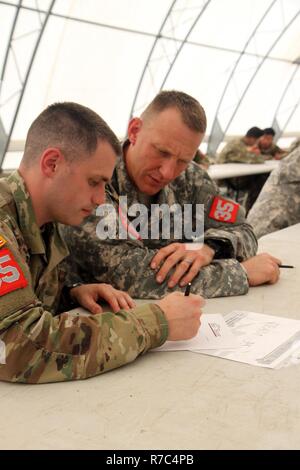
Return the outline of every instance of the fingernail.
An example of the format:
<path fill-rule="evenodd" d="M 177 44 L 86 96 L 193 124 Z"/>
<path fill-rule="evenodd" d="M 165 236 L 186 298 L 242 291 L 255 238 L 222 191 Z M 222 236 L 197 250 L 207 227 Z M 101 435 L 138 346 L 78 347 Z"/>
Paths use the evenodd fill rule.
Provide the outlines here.
<path fill-rule="evenodd" d="M 175 286 L 175 282 L 174 281 L 170 281 L 168 284 L 169 287 L 171 288 Z"/>
<path fill-rule="evenodd" d="M 157 276 L 156 280 L 157 278 L 157 282 L 160 282 L 158 283 L 162 282 L 162 277 L 161 276 Z"/>
<path fill-rule="evenodd" d="M 180 287 L 182 287 L 186 286 L 187 283 L 185 282 L 180 282 Z"/>
<path fill-rule="evenodd" d="M 151 266 L 152 269 L 155 269 L 156 267 L 156 263 L 152 263 Z"/>

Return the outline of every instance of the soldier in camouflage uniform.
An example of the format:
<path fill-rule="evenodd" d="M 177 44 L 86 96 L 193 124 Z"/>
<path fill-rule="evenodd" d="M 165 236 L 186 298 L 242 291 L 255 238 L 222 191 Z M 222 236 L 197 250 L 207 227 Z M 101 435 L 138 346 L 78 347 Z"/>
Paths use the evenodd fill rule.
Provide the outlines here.
<path fill-rule="evenodd" d="M 210 165 L 210 161 L 208 156 L 201 152 L 200 149 L 198 149 L 195 156 L 193 160 L 194 162 L 200 165 L 200 167 L 206 170 L 208 169 Z"/>
<path fill-rule="evenodd" d="M 275 132 L 273 128 L 267 128 L 263 130 L 263 135 L 259 138 L 257 146 L 259 150 L 261 155 L 263 155 L 265 160 L 269 160 L 274 159 L 279 160 L 285 157 L 286 156 L 286 152 L 282 150 L 279 146 L 276 145 L 273 141 L 275 134 Z"/>
<path fill-rule="evenodd" d="M 99 204 L 104 201 L 104 185 L 111 178 L 116 158 L 120 150 L 118 140 L 103 120 L 92 111 L 74 103 L 62 103 L 50 106 L 32 124 L 27 137 L 24 154 L 19 170 L 0 180 L 0 379 L 14 382 L 37 383 L 62 381 L 87 378 L 128 363 L 149 349 L 160 345 L 168 338 L 172 340 L 191 338 L 199 329 L 202 300 L 199 296 L 184 297 L 175 293 L 155 304 L 136 307 L 129 295 L 104 284 L 71 286 L 63 293 L 62 285 L 65 274 L 61 268 L 61 262 L 68 253 L 54 220 L 76 225 Z M 63 309 L 63 297 L 67 298 L 69 293 L 69 297 L 96 314 L 65 313 L 56 314 Z M 107 312 L 103 313 L 96 301 L 102 298 L 110 304 L 115 313 Z"/>
<path fill-rule="evenodd" d="M 249 129 L 244 137 L 240 139 L 229 141 L 222 150 L 218 157 L 218 163 L 222 164 L 223 163 L 263 163 L 264 159 L 261 155 L 256 145 L 259 138 L 263 135 L 263 131 L 256 127 L 254 127 Z"/>
<path fill-rule="evenodd" d="M 299 138 L 295 140 L 290 146 L 288 150 L 288 153 L 290 153 L 294 151 L 294 150 L 300 146 L 300 138 Z"/>
<path fill-rule="evenodd" d="M 260 154 L 260 151 L 257 146 L 258 140 L 262 135 L 263 131 L 257 127 L 253 127 L 247 131 L 246 135 L 241 139 L 231 141 L 226 145 L 218 157 L 218 163 L 252 163 L 250 164 L 264 163 L 265 159 L 263 155 Z M 246 198 L 244 204 L 246 212 L 247 213 L 255 201 L 268 176 L 267 174 L 261 174 L 257 175 L 248 175 L 226 179 L 226 182 L 229 187 L 240 194 L 242 192 Z"/>
<path fill-rule="evenodd" d="M 248 220 L 252 225 L 257 236 L 260 237 L 268 233 L 270 233 L 300 222 L 300 147 L 297 147 L 292 153 L 281 162 L 279 167 L 272 172 L 252 209 L 249 213 Z"/>
<path fill-rule="evenodd" d="M 123 158 L 119 158 L 111 183 L 107 189 L 107 202 L 114 207 L 118 215 L 120 209 L 119 196 L 127 196 L 128 209 L 137 203 L 143 203 L 150 210 L 154 204 L 172 206 L 176 203 L 181 208 L 190 203 L 195 208 L 197 204 L 204 204 L 204 246 L 199 248 L 183 235 L 180 239 L 175 237 L 174 222 L 172 217 L 170 234 L 167 239 L 162 236 L 162 216 L 159 236 L 155 239 L 139 235 L 130 224 L 133 222 L 127 214 L 122 214 L 121 221 L 128 229 L 127 240 L 118 239 L 119 232 L 115 238 L 99 239 L 96 232 L 101 217 L 92 215 L 79 227 L 64 227 L 63 233 L 72 253 L 70 274 L 72 283 L 82 280 L 86 282 L 111 282 L 114 286 L 128 291 L 132 297 L 157 299 L 167 292 L 181 288 L 192 281 L 192 292 L 211 297 L 245 294 L 254 280 L 246 274 L 248 264 L 261 263 L 261 257 L 254 257 L 257 245 L 252 229 L 245 221 L 243 209 L 234 202 L 220 197 L 217 187 L 204 170 L 191 161 L 204 133 L 206 124 L 204 111 L 196 100 L 183 93 L 164 91 L 157 96 L 140 118 L 133 118 L 129 125 L 128 138 L 123 147 Z M 149 235 L 152 221 L 148 215 L 141 228 Z M 278 267 L 274 265 L 273 281 L 277 281 Z M 177 220 L 176 229 L 184 223 Z M 261 282 L 272 281 L 265 277 Z M 264 260 L 265 265 L 274 260 Z M 115 225 L 112 219 L 110 226 Z"/>

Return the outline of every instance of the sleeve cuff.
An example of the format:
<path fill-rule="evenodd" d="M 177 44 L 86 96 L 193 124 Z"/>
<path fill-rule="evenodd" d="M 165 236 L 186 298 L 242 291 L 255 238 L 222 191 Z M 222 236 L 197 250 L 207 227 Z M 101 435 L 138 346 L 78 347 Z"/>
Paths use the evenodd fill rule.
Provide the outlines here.
<path fill-rule="evenodd" d="M 155 348 L 161 346 L 167 339 L 169 332 L 168 323 L 164 314 L 161 308 L 157 304 L 153 303 L 143 304 L 135 308 L 134 312 L 136 316 L 142 324 L 144 328 L 147 332 L 149 336 L 149 343 L 147 349 Z"/>

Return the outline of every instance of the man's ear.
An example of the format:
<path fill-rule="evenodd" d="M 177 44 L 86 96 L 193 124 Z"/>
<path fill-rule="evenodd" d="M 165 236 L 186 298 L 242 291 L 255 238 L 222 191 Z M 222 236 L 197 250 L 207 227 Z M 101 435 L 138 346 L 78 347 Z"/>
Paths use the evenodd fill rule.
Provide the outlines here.
<path fill-rule="evenodd" d="M 128 138 L 131 144 L 134 145 L 136 142 L 137 136 L 141 129 L 143 124 L 142 120 L 139 118 L 135 117 L 130 120 L 128 127 Z"/>
<path fill-rule="evenodd" d="M 58 168 L 65 159 L 64 158 L 61 152 L 58 148 L 47 148 L 43 153 L 41 157 L 40 162 L 42 174 L 48 177 L 53 178 Z"/>

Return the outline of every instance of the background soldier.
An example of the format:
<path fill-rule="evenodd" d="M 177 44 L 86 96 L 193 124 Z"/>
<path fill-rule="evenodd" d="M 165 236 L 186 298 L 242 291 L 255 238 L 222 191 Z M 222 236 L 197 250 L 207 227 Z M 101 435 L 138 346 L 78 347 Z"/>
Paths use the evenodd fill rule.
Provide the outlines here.
<path fill-rule="evenodd" d="M 279 167 L 273 170 L 257 200 L 250 212 L 248 216 L 248 221 L 252 224 L 256 234 L 259 238 L 264 235 L 284 228 L 300 222 L 300 147 L 297 147 L 292 153 L 281 162 Z"/>
<path fill-rule="evenodd" d="M 273 142 L 273 140 L 275 136 L 275 132 L 273 128 L 265 128 L 263 131 L 263 135 L 259 138 L 257 147 L 261 155 L 263 155 L 265 160 L 267 160 L 274 159 L 279 160 L 286 156 L 286 152 L 283 150 Z"/>
<path fill-rule="evenodd" d="M 233 140 L 227 143 L 221 152 L 218 157 L 218 163 L 264 163 L 264 158 L 260 154 L 260 152 L 256 145 L 259 138 L 263 135 L 263 131 L 257 127 L 252 127 L 247 131 L 246 135 L 242 138 Z"/>

